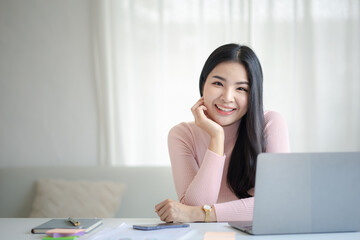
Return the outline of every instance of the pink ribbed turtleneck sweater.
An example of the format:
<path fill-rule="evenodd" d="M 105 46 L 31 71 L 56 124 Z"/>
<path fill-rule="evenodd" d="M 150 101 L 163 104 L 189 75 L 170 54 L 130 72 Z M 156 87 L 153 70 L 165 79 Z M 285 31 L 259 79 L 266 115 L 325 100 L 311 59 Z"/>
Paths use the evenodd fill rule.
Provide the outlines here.
<path fill-rule="evenodd" d="M 168 137 L 168 145 L 176 191 L 180 202 L 187 205 L 197 206 L 201 206 L 205 204 L 214 205 L 217 221 L 251 221 L 253 214 L 254 197 L 239 199 L 236 196 L 227 185 L 226 180 L 227 172 L 231 154 L 236 140 L 239 122 L 233 124 L 224 128 L 225 135 L 224 156 L 221 156 L 209 150 L 210 136 L 193 122 L 182 123 L 172 128 Z M 289 152 L 288 132 L 286 123 L 280 114 L 270 111 L 264 113 L 265 123 L 265 130 L 266 152 Z M 248 192 L 252 194 L 253 190 Z"/>

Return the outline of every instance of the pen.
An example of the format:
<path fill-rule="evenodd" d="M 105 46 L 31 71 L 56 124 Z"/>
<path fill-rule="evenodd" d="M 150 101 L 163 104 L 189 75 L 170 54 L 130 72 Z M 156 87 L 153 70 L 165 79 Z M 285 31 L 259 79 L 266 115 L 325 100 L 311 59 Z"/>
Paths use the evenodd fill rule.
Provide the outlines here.
<path fill-rule="evenodd" d="M 80 224 L 81 223 L 77 221 L 70 217 L 69 216 L 68 221 L 75 226 L 79 226 Z"/>

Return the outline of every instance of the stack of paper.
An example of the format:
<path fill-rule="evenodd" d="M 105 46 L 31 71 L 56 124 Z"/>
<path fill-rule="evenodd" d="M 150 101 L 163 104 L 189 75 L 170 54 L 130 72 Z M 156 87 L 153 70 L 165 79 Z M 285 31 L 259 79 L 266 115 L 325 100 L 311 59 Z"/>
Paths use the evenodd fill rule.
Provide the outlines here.
<path fill-rule="evenodd" d="M 100 231 L 90 238 L 90 240 L 104 240 L 102 239 L 111 240 L 127 239 L 136 240 L 154 239 L 159 240 L 175 240 L 183 236 L 192 230 L 189 228 L 177 228 L 165 229 L 153 231 L 147 231 L 135 230 L 129 225 L 123 223 L 115 229 L 110 229 L 110 228 Z"/>

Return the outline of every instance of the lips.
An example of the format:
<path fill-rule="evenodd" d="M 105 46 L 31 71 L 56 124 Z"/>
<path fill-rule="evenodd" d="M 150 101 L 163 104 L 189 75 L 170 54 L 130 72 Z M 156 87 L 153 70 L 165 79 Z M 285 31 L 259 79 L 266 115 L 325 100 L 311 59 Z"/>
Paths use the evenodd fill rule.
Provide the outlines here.
<path fill-rule="evenodd" d="M 226 115 L 230 114 L 236 110 L 236 108 L 231 108 L 217 105 L 216 103 L 215 106 L 218 111 L 219 112 L 223 114 L 227 114 Z"/>

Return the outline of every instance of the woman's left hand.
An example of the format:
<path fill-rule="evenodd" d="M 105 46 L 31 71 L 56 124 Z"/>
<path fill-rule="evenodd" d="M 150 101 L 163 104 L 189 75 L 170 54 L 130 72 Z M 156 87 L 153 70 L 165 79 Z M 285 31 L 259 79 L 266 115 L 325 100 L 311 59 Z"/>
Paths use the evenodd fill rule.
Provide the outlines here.
<path fill-rule="evenodd" d="M 162 202 L 156 205 L 155 208 L 156 212 L 162 221 L 169 222 L 190 222 L 201 221 L 205 218 L 203 217 L 205 216 L 201 207 L 195 206 L 190 206 L 182 204 L 176 201 L 169 199 L 167 199 Z"/>

